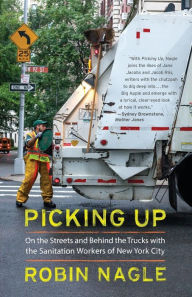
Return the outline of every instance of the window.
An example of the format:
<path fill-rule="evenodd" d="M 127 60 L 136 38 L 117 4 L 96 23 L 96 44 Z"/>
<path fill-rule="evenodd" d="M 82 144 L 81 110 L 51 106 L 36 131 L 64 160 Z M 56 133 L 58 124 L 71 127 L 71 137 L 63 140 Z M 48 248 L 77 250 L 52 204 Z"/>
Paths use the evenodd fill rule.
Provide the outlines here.
<path fill-rule="evenodd" d="M 182 0 L 182 9 L 190 9 L 192 6 L 192 0 Z"/>

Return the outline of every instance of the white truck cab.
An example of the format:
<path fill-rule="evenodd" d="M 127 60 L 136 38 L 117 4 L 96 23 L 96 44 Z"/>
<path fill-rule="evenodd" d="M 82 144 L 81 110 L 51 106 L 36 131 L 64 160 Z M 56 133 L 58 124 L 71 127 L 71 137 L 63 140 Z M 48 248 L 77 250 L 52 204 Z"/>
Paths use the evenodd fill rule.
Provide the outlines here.
<path fill-rule="evenodd" d="M 189 171 L 192 161 L 191 155 L 192 147 L 192 61 L 191 57 L 192 47 L 192 13 L 188 11 L 155 14 L 144 13 L 136 16 L 123 32 L 118 41 L 101 60 L 96 100 L 93 116 L 91 135 L 91 147 L 87 151 L 87 145 L 94 88 L 84 80 L 54 117 L 53 185 L 72 186 L 80 194 L 90 199 L 119 200 L 151 200 L 157 179 L 169 178 L 169 197 L 171 205 L 177 209 L 176 188 L 181 197 L 192 207 L 192 200 L 188 195 L 190 183 L 190 176 Z M 93 68 L 92 75 L 97 71 Z"/>

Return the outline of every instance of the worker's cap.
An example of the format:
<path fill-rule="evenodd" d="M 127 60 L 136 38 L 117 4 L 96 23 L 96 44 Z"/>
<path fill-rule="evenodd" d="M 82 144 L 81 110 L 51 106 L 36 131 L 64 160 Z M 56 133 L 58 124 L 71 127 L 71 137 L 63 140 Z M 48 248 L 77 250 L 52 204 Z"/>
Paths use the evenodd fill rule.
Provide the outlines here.
<path fill-rule="evenodd" d="M 39 120 L 37 120 L 33 122 L 33 125 L 34 129 L 37 125 L 46 124 L 47 124 L 47 121 Z"/>

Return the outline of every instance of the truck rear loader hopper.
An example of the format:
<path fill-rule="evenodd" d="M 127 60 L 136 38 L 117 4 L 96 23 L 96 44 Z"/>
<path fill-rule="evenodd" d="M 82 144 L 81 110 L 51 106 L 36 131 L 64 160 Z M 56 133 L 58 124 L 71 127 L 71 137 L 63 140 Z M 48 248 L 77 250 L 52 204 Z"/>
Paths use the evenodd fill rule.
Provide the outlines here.
<path fill-rule="evenodd" d="M 157 179 L 167 178 L 169 182 L 169 197 L 171 205 L 177 209 L 177 192 L 186 203 L 192 206 L 192 200 L 189 195 L 190 180 L 192 141 L 192 62 L 191 58 L 192 32 L 192 15 L 190 11 L 153 14 L 146 13 L 136 16 L 123 32 L 118 41 L 101 59 L 95 105 L 92 115 L 90 149 L 87 148 L 94 89 L 89 83 L 91 76 L 95 75 L 96 69 L 83 81 L 54 117 L 53 185 L 72 186 L 78 193 L 90 199 L 137 200 L 144 201 L 151 200 Z"/>

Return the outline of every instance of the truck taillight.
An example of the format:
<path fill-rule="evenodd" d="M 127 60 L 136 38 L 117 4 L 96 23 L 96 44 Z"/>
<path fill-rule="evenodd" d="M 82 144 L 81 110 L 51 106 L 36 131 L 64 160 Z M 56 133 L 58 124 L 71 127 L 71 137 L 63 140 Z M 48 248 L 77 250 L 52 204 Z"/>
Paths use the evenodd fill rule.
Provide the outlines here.
<path fill-rule="evenodd" d="M 72 178 L 68 178 L 66 179 L 67 183 L 70 183 L 68 184 L 72 183 L 73 179 Z"/>
<path fill-rule="evenodd" d="M 108 142 L 107 141 L 107 140 L 104 139 L 100 141 L 101 145 L 105 146 L 105 144 L 106 146 Z"/>
<path fill-rule="evenodd" d="M 55 184 L 59 184 L 60 183 L 60 179 L 59 178 L 55 178 L 54 181 Z"/>

